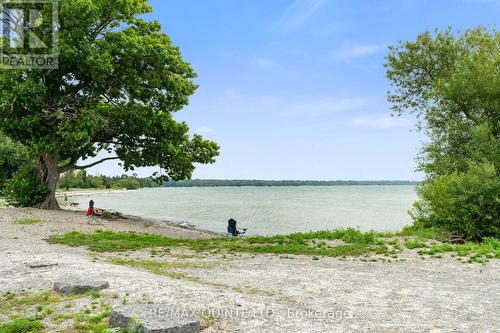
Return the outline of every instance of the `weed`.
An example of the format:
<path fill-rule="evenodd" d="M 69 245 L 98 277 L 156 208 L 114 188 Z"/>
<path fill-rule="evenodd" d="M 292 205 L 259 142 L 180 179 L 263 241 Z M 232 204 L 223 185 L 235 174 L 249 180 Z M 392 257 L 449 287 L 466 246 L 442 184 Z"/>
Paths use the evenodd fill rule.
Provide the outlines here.
<path fill-rule="evenodd" d="M 42 220 L 37 217 L 24 217 L 26 218 L 21 218 L 14 221 L 15 224 L 26 225 L 30 225 L 37 224 L 43 222 Z"/>
<path fill-rule="evenodd" d="M 87 293 L 92 297 L 92 298 L 97 299 L 102 297 L 102 295 L 99 291 L 95 290 L 92 290 Z"/>
<path fill-rule="evenodd" d="M 208 328 L 214 324 L 217 319 L 209 310 L 205 309 L 206 310 L 201 311 L 200 315 L 199 315 L 201 323 L 201 326 L 203 330 Z"/>
<path fill-rule="evenodd" d="M 43 330 L 44 326 L 40 321 L 29 318 L 18 318 L 20 319 L 15 319 L 5 324 L 0 324 L 0 333 L 29 333 L 40 332 Z"/>
<path fill-rule="evenodd" d="M 424 248 L 428 247 L 426 243 L 419 240 L 407 239 L 404 243 L 407 248 L 409 249 Z"/>

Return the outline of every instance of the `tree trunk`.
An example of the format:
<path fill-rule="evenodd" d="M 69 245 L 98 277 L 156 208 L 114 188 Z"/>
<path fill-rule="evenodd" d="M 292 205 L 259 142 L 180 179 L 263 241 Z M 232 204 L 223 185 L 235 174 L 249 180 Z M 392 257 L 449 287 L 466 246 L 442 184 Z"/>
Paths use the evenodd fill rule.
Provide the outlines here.
<path fill-rule="evenodd" d="M 57 154 L 43 154 L 38 157 L 38 167 L 39 175 L 42 181 L 46 184 L 50 191 L 42 202 L 37 205 L 37 208 L 50 210 L 54 210 L 59 209 L 59 205 L 55 196 L 57 186 L 59 179 L 60 174 L 58 164 L 58 159 L 59 159 Z"/>

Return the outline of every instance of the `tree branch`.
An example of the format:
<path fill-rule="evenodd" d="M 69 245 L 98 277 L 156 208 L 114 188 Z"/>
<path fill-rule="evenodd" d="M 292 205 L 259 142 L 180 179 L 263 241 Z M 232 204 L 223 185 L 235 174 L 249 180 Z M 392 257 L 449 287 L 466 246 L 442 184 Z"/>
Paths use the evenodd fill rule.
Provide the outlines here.
<path fill-rule="evenodd" d="M 84 166 L 79 166 L 74 164 L 70 164 L 63 166 L 62 165 L 59 169 L 61 173 L 71 170 L 81 170 L 89 168 L 109 160 L 115 160 L 120 158 L 118 157 L 108 157 Z"/>
<path fill-rule="evenodd" d="M 111 23 L 112 23 L 115 18 L 113 17 L 107 17 L 99 24 L 91 34 L 91 40 L 94 41 L 99 34 Z"/>

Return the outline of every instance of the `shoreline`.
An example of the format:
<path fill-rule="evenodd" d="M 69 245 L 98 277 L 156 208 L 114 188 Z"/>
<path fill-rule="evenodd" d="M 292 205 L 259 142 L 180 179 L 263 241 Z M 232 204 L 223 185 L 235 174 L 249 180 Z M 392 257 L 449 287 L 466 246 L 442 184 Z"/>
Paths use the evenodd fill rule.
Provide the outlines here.
<path fill-rule="evenodd" d="M 125 214 L 114 208 L 110 207 L 98 207 L 115 216 L 116 217 L 110 220 L 123 220 L 132 223 L 141 224 L 139 223 L 148 224 L 155 224 L 159 226 L 166 226 L 201 232 L 213 236 L 224 236 L 225 234 L 198 227 L 194 224 L 188 221 L 176 222 L 167 219 L 151 218 L 133 214 Z M 115 189 L 76 189 L 73 191 L 56 191 L 56 198 L 60 199 L 65 197 L 70 198 L 84 197 L 99 194 L 114 194 L 134 192 L 137 190 Z M 69 202 L 59 201 L 61 211 L 80 213 L 85 216 L 86 208 L 79 206 L 73 208 L 69 206 Z"/>
<path fill-rule="evenodd" d="M 76 197 L 87 196 L 95 194 L 111 194 L 118 193 L 131 192 L 136 190 L 118 189 L 74 189 L 72 190 L 60 190 L 56 191 L 56 198 L 64 198 L 65 194 L 68 198 L 72 197 Z"/>
<path fill-rule="evenodd" d="M 155 219 L 128 214 L 122 214 L 121 212 L 111 209 L 106 209 L 111 218 L 100 218 L 100 220 L 111 223 L 116 222 L 122 222 L 133 225 L 140 229 L 139 232 L 148 233 L 151 231 L 151 226 L 155 226 L 157 228 L 176 228 L 188 231 L 196 232 L 205 234 L 207 236 L 223 236 L 224 234 L 196 227 L 188 222 L 188 224 L 186 225 L 171 221 L 162 219 Z M 79 209 L 67 209 L 62 207 L 57 211 L 73 213 L 73 214 L 78 215 L 85 216 L 86 211 Z"/>

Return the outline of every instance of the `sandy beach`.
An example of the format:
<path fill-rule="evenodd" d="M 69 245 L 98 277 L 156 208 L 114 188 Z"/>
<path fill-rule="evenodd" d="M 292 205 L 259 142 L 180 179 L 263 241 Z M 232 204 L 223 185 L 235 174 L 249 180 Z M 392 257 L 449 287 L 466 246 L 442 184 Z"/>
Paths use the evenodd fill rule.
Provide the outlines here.
<path fill-rule="evenodd" d="M 91 232 L 97 230 L 134 231 L 189 238 L 210 237 L 210 233 L 137 220 L 104 221 L 102 226 L 88 226 L 82 213 L 63 211 L 43 211 L 31 209 L 0 208 L 0 249 L 2 256 L 0 267 L 0 293 L 50 289 L 54 282 L 65 277 L 93 278 L 109 281 L 111 287 L 103 291 L 104 298 L 112 307 L 124 303 L 152 303 L 192 310 L 207 310 L 222 314 L 205 325 L 204 332 L 481 332 L 496 332 L 500 326 L 499 305 L 500 266 L 497 259 L 484 264 L 464 264 L 451 257 L 423 260 L 413 250 L 404 250 L 399 257 L 403 260 L 389 262 L 364 262 L 356 258 L 340 259 L 322 257 L 315 261 L 308 256 L 284 256 L 193 252 L 176 249 L 156 256 L 149 250 L 120 253 L 96 254 L 85 249 L 49 244 L 45 240 L 51 235 L 72 231 Z M 178 265 L 180 274 L 174 277 L 154 274 L 143 269 L 109 263 L 111 259 L 144 260 L 158 260 Z M 75 332 L 68 329 L 70 320 L 56 324 L 49 324 L 48 331 Z M 13 222 L 29 216 L 38 217 L 42 222 L 30 225 L 21 225 Z M 43 268 L 29 268 L 32 263 L 51 264 Z M 90 301 L 83 300 L 73 305 L 77 308 Z"/>
<path fill-rule="evenodd" d="M 132 191 L 134 190 L 120 189 L 79 189 L 61 190 L 61 189 L 56 192 L 56 197 L 61 198 L 62 198 L 66 195 L 68 198 L 75 197 L 88 196 L 96 194 L 102 194 L 123 193 L 128 191 Z"/>

